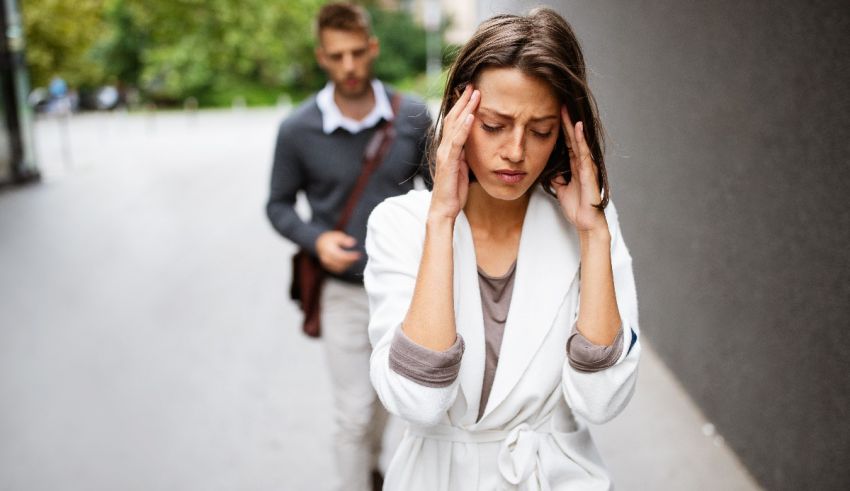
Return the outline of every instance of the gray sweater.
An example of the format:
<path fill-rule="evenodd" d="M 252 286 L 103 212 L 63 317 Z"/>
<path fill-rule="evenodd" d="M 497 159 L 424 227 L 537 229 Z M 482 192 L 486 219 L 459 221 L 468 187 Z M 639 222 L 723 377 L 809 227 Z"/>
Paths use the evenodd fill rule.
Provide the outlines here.
<path fill-rule="evenodd" d="M 322 130 L 322 115 L 313 96 L 297 108 L 280 124 L 275 151 L 267 213 L 274 228 L 283 236 L 316 255 L 315 242 L 320 234 L 334 227 L 362 169 L 364 148 L 377 129 L 372 128 L 353 134 L 339 128 L 328 136 Z M 431 120 L 424 102 L 404 95 L 394 122 L 396 138 L 384 161 L 372 175 L 359 202 L 344 231 L 358 240 L 355 249 L 361 252 L 362 258 L 337 278 L 352 282 L 361 282 L 366 260 L 364 245 L 367 219 L 373 208 L 386 198 L 405 193 L 413 188 L 413 177 L 417 174 L 428 176 L 427 166 L 423 164 L 425 143 Z M 312 218 L 307 224 L 296 215 L 294 207 L 296 192 L 304 190 L 312 212 Z M 388 98 L 392 98 L 392 91 L 387 90 Z"/>

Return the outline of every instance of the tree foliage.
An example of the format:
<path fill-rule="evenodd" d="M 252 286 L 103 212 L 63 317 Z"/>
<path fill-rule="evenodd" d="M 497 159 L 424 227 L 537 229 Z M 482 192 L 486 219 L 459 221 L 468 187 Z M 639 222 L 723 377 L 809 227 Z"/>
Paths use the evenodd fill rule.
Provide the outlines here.
<path fill-rule="evenodd" d="M 102 14 L 105 0 L 77 0 L 73 2 L 65 0 L 24 0 L 22 4 L 23 25 L 27 42 L 26 55 L 31 74 L 32 83 L 36 86 L 45 86 L 54 75 L 60 75 L 74 86 L 83 86 L 99 82 L 103 78 L 102 66 L 89 56 L 89 50 L 102 31 Z"/>
<path fill-rule="evenodd" d="M 380 41 L 381 53 L 378 62 L 375 67 L 376 74 L 379 78 L 392 81 L 399 80 L 411 74 L 424 72 L 426 68 L 426 33 L 423 27 L 415 23 L 410 15 L 403 11 L 391 11 L 370 7 L 375 33 Z"/>
<path fill-rule="evenodd" d="M 61 75 L 73 86 L 120 82 L 124 86 L 137 87 L 147 99 L 176 103 L 193 96 L 205 105 L 227 104 L 236 94 L 245 97 L 249 103 L 270 103 L 281 90 L 302 95 L 321 86 L 325 79 L 314 60 L 312 27 L 315 14 L 324 0 L 77 0 L 24 0 L 22 7 L 29 47 L 27 52 L 35 85 L 42 85 L 55 73 Z M 367 1 L 382 47 L 382 54 L 376 67 L 378 76 L 392 82 L 425 71 L 425 33 L 406 12 L 382 11 Z"/>

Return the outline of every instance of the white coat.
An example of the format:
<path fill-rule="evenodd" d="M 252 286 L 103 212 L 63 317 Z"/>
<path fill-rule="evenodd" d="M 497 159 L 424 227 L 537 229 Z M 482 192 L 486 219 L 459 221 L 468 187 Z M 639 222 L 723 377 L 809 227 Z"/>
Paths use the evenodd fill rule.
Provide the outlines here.
<path fill-rule="evenodd" d="M 364 275 L 370 302 L 369 334 L 373 347 L 370 372 L 372 382 L 384 407 L 407 422 L 408 428 L 387 472 L 384 489 L 392 491 L 459 491 L 515 489 L 542 490 L 609 490 L 611 483 L 584 421 L 601 424 L 616 416 L 627 405 L 635 385 L 640 349 L 636 294 L 630 256 L 622 238 L 613 203 L 605 209 L 611 236 L 611 252 L 616 296 L 624 329 L 624 352 L 614 366 L 591 374 L 574 370 L 566 359 L 566 341 L 578 313 L 580 246 L 577 232 L 564 217 L 556 200 L 538 188 L 532 194 L 522 230 L 515 273 L 515 282 L 494 382 L 481 421 L 477 421 L 485 360 L 484 328 L 474 247 L 470 226 L 462 211 L 454 228 L 454 300 L 457 332 L 466 341 L 459 376 L 450 386 L 439 388 L 422 386 L 389 369 L 389 346 L 410 305 L 423 247 L 430 192 L 416 191 L 383 201 L 369 218 L 366 247 L 369 258 Z"/>

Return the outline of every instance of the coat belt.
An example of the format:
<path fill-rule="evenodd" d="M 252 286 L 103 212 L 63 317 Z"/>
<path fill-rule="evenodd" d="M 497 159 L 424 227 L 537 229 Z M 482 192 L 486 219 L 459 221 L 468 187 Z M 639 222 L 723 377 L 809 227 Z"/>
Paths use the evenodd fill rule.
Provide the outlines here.
<path fill-rule="evenodd" d="M 498 467 L 501 475 L 509 484 L 518 485 L 525 482 L 527 489 L 546 491 L 550 489 L 548 481 L 540 475 L 539 452 L 541 438 L 558 432 L 551 428 L 551 420 L 545 419 L 535 424 L 522 423 L 509 430 L 468 430 L 458 427 L 447 425 L 425 426 L 411 425 L 408 430 L 409 434 L 428 439 L 461 443 L 472 443 L 476 444 L 501 442 L 498 458 Z"/>

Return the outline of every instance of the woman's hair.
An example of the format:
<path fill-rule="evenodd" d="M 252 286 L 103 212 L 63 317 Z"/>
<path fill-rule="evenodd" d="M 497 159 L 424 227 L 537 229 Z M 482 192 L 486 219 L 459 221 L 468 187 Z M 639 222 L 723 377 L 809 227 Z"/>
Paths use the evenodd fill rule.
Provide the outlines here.
<path fill-rule="evenodd" d="M 472 37 L 460 50 L 448 74 L 446 86 L 438 118 L 439 123 L 456 102 L 467 85 L 475 82 L 483 70 L 489 68 L 515 68 L 527 75 L 549 83 L 560 103 L 566 105 L 573 123 L 582 121 L 587 142 L 596 166 L 602 194 L 601 202 L 595 206 L 602 210 L 609 201 L 609 188 L 604 159 L 604 138 L 595 101 L 588 85 L 584 58 L 578 42 L 569 24 L 556 12 L 547 8 L 536 8 L 526 16 L 500 15 L 483 22 Z M 550 157 L 538 180 L 547 192 L 554 195 L 549 181 L 560 174 L 569 181 L 571 174 L 563 131 L 559 131 L 558 139 Z M 436 163 L 436 150 L 442 135 L 442 123 L 431 129 L 428 153 L 432 174 Z"/>

